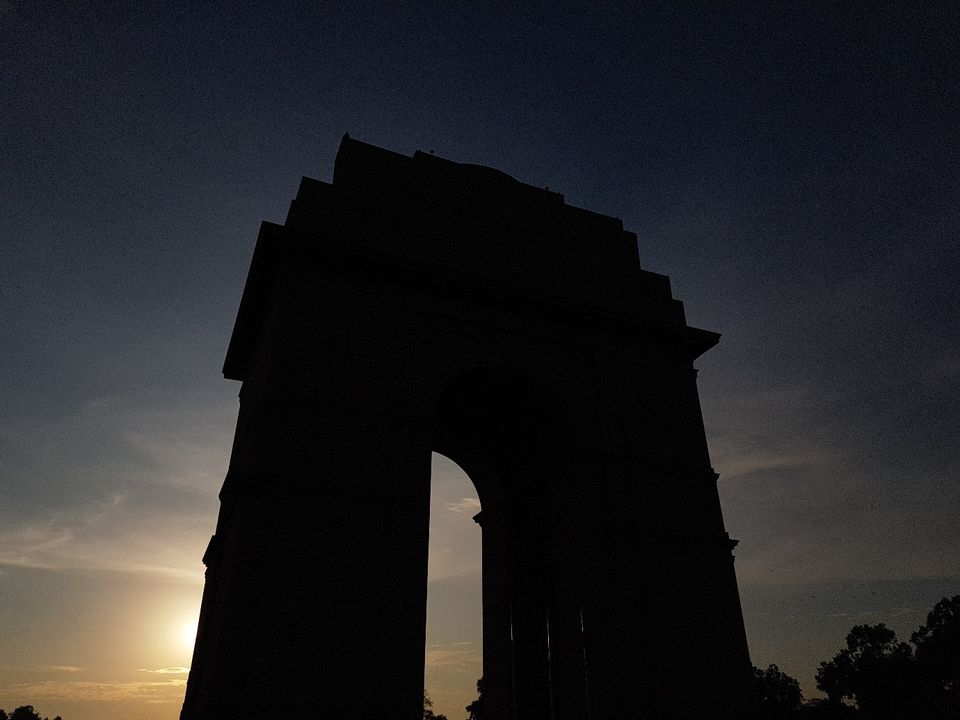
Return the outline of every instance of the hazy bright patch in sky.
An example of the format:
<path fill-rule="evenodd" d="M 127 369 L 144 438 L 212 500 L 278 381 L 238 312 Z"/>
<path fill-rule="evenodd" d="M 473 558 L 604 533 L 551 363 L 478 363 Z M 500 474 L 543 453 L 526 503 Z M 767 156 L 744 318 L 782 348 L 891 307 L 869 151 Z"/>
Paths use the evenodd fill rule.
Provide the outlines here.
<path fill-rule="evenodd" d="M 957 4 L 798 3 L 783 8 L 671 3 L 536 4 L 370 3 L 33 3 L 0 1 L 0 58 L 4 100 L 0 113 L 0 348 L 0 707 L 29 703 L 67 720 L 176 719 L 190 657 L 182 637 L 200 602 L 203 550 L 213 529 L 236 416 L 237 384 L 220 380 L 220 369 L 260 220 L 281 221 L 302 174 L 328 181 L 342 132 L 406 154 L 418 149 L 503 170 L 523 181 L 563 192 L 569 203 L 619 217 L 638 235 L 642 265 L 669 275 L 692 324 L 724 333 L 721 344 L 698 361 L 703 412 L 728 529 L 738 539 L 737 568 L 753 662 L 775 662 L 811 689 L 816 664 L 836 651 L 854 623 L 885 621 L 906 638 L 940 596 L 960 593 L 958 385 L 960 370 L 960 141 L 955 130 L 960 78 Z M 434 680 L 440 667 L 472 667 L 477 639 L 456 633 L 460 615 L 475 613 L 479 590 L 464 571 L 479 559 L 444 563 L 435 552 L 431 603 Z M 475 531 L 463 491 L 433 513 L 457 530 Z M 464 695 L 473 693 L 473 672 L 463 671 Z"/>

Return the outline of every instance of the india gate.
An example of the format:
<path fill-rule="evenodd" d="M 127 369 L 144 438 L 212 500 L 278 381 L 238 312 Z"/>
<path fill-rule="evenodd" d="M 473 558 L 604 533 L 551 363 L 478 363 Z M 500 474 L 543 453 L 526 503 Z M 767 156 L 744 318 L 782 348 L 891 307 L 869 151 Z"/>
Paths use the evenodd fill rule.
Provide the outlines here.
<path fill-rule="evenodd" d="M 224 366 L 224 377 L 241 382 L 238 422 L 216 530 L 204 555 L 207 582 L 181 720 L 357 718 L 363 720 L 415 720 L 422 717 L 431 452 L 443 453 L 467 471 L 481 500 L 484 720 L 754 719 L 749 659 L 729 537 L 725 530 L 701 415 L 694 361 L 718 342 L 718 334 L 689 326 L 666 277 L 640 268 L 636 237 L 613 218 L 568 205 L 559 193 L 526 185 L 492 168 L 458 163 L 420 152 L 406 156 L 343 137 L 330 183 L 304 178 L 283 225 L 262 223 Z"/>

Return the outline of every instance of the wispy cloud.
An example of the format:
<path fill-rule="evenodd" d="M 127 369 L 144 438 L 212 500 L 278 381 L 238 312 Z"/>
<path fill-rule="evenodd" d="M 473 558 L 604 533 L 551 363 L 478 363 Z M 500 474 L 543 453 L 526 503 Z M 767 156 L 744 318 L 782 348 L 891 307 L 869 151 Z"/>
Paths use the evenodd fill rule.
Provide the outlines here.
<path fill-rule="evenodd" d="M 136 699 L 154 703 L 182 703 L 186 679 L 170 679 L 161 681 L 98 682 L 94 681 L 65 681 L 51 680 L 29 683 L 12 684 L 2 689 L 11 695 L 33 698 L 37 700 L 61 700 L 103 702 Z"/>
<path fill-rule="evenodd" d="M 447 645 L 434 645 L 427 648 L 425 658 L 425 664 L 427 668 L 434 669 L 442 667 L 449 668 L 460 668 L 464 669 L 477 667 L 482 664 L 482 656 L 473 642 L 460 642 Z"/>
<path fill-rule="evenodd" d="M 463 497 L 460 501 L 454 502 L 447 502 L 445 505 L 446 509 L 456 513 L 474 513 L 479 512 L 481 508 L 481 504 L 478 498 L 470 497 Z"/>
<path fill-rule="evenodd" d="M 76 666 L 62 665 L 51 665 L 46 667 L 50 668 L 49 669 L 57 671 L 71 673 L 75 673 L 79 672 L 83 669 Z"/>
<path fill-rule="evenodd" d="M 156 674 L 188 674 L 190 669 L 190 668 L 182 666 L 170 666 L 168 667 L 163 667 L 154 669 L 138 668 L 138 672 L 144 672 Z"/>
<path fill-rule="evenodd" d="M 198 560 L 206 535 L 205 528 L 194 528 L 190 518 L 172 517 L 164 513 L 152 515 L 142 503 L 126 504 L 127 494 L 115 494 L 100 501 L 82 506 L 49 511 L 29 523 L 4 527 L 0 532 L 0 565 L 51 570 L 75 569 L 141 573 L 165 576 L 179 580 L 200 582 L 202 573 Z M 171 543 L 170 536 L 177 539 Z"/>
<path fill-rule="evenodd" d="M 831 457 L 829 453 L 813 449 L 794 449 L 786 451 L 759 448 L 755 449 L 746 448 L 736 449 L 721 441 L 714 441 L 714 466 L 723 471 L 722 476 L 725 480 L 731 480 L 755 473 L 767 471 L 822 467 L 828 463 Z"/>
<path fill-rule="evenodd" d="M 147 410 L 124 398 L 104 398 L 90 401 L 73 416 L 54 425 L 36 428 L 33 434 L 21 432 L 11 446 L 20 451 L 0 460 L 0 474 L 19 478 L 19 486 L 6 509 L 0 508 L 0 565 L 55 570 L 101 570 L 152 574 L 197 583 L 203 580 L 199 559 L 215 520 L 217 508 L 216 492 L 222 482 L 229 450 L 232 416 L 231 408 L 171 407 Z"/>

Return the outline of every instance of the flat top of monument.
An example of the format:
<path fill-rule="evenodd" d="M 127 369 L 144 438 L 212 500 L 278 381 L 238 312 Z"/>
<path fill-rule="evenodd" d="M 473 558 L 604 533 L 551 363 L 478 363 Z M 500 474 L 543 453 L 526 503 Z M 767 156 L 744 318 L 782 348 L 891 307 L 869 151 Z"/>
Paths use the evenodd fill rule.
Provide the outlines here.
<path fill-rule="evenodd" d="M 487 216 L 495 215 L 504 220 L 513 220 L 523 226 L 530 226 L 533 220 L 545 229 L 558 223 L 562 226 L 572 222 L 576 225 L 586 222 L 595 226 L 595 231 L 618 236 L 624 231 L 621 219 L 568 204 L 561 193 L 525 183 L 498 169 L 478 164 L 454 162 L 429 152 L 418 151 L 409 156 L 357 140 L 344 134 L 335 161 L 333 185 L 358 191 L 386 196 L 400 194 L 423 201 L 454 207 L 472 215 Z"/>

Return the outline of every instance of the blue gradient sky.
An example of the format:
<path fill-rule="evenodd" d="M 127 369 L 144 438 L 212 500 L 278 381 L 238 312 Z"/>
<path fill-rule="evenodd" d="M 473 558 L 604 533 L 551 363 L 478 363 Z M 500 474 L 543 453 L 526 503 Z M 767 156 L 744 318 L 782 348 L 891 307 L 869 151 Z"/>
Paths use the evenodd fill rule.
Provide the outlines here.
<path fill-rule="evenodd" d="M 199 603 L 204 543 L 212 530 L 235 417 L 237 385 L 220 379 L 220 369 L 260 220 L 282 221 L 301 174 L 328 180 L 342 133 L 407 154 L 419 149 L 504 170 L 522 181 L 564 192 L 568 202 L 621 218 L 637 235 L 645 268 L 668 274 L 692 324 L 722 332 L 725 338 L 699 362 L 703 410 L 728 528 L 740 541 L 737 565 L 753 661 L 777 663 L 810 690 L 817 662 L 833 654 L 853 623 L 886 621 L 905 638 L 941 596 L 960 593 L 957 375 L 960 370 L 960 181 L 958 19 L 955 4 L 702 4 L 412 3 L 272 3 L 238 9 L 234 3 L 39 3 L 0 1 L 0 393 L 0 708 L 28 703 L 71 720 L 121 717 L 172 720 L 178 711 L 189 650 L 178 637 Z M 471 577 L 435 579 L 431 606 L 455 618 L 472 614 Z M 458 638 L 437 619 L 437 658 L 449 660 L 475 636 Z M 475 528 L 443 522 L 433 539 L 453 546 Z M 450 467 L 442 507 L 462 499 Z M 454 720 L 460 708 L 437 705 Z"/>

